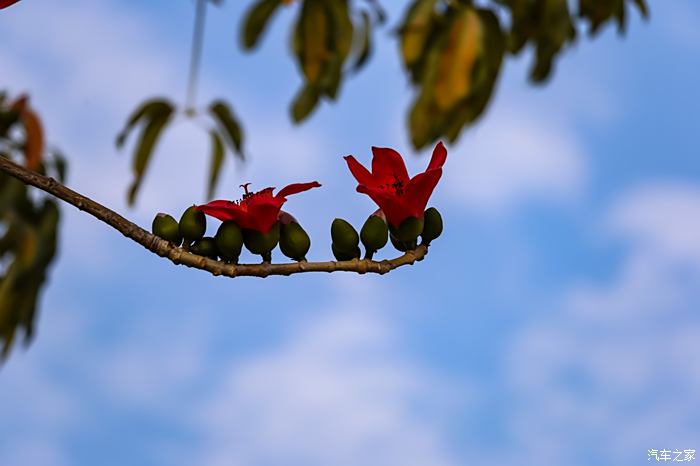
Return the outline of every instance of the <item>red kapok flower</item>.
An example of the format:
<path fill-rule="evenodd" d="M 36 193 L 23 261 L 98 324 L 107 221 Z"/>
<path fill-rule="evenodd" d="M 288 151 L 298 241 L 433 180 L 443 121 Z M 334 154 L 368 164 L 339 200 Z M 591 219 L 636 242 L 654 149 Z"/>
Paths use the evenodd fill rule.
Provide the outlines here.
<path fill-rule="evenodd" d="M 397 229 L 406 218 L 413 217 L 422 219 L 428 201 L 442 174 L 442 167 L 446 160 L 447 152 L 442 142 L 439 142 L 434 149 L 431 160 L 426 171 L 410 178 L 401 155 L 393 149 L 372 147 L 373 156 L 371 173 L 350 154 L 345 159 L 351 172 L 358 182 L 357 191 L 368 195 L 380 208 L 384 213 L 389 224 Z"/>
<path fill-rule="evenodd" d="M 21 0 L 0 0 L 0 9 L 3 9 L 8 7 Z"/>
<path fill-rule="evenodd" d="M 217 200 L 195 207 L 208 215 L 223 221 L 233 220 L 243 229 L 250 229 L 265 233 L 269 232 L 276 222 L 282 206 L 287 201 L 286 196 L 299 193 L 322 185 L 317 182 L 305 183 L 291 184 L 282 189 L 274 197 L 272 193 L 275 188 L 270 187 L 254 193 L 248 193 L 248 184 L 242 185 L 245 191 L 243 198 L 237 201 Z"/>

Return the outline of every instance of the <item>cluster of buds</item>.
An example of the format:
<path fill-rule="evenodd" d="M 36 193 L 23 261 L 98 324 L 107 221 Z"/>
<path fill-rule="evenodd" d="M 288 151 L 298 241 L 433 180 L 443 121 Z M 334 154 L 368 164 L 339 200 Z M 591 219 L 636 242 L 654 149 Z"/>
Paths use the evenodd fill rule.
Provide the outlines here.
<path fill-rule="evenodd" d="M 338 260 L 349 259 L 359 257 L 359 240 L 365 245 L 366 258 L 371 258 L 375 252 L 385 246 L 389 237 L 395 249 L 403 252 L 416 248 L 420 236 L 422 244 L 428 245 L 442 233 L 443 224 L 440 213 L 434 208 L 426 209 L 427 203 L 442 174 L 442 168 L 446 160 L 447 152 L 441 141 L 435 147 L 429 164 L 425 172 L 409 177 L 404 161 L 400 154 L 393 149 L 372 147 L 373 159 L 370 171 L 360 164 L 353 156 L 349 155 L 345 159 L 351 172 L 358 182 L 357 191 L 367 195 L 378 205 L 379 210 L 369 217 L 363 226 L 359 235 L 349 223 L 338 218 L 334 221 L 331 229 L 333 253 Z"/>
<path fill-rule="evenodd" d="M 183 247 L 193 253 L 214 259 L 220 259 L 228 263 L 237 263 L 244 244 L 251 253 L 262 256 L 263 262 L 270 262 L 272 251 L 279 245 L 283 254 L 291 259 L 298 261 L 305 260 L 311 243 L 308 235 L 293 216 L 281 210 L 287 196 L 321 186 L 316 182 L 289 185 L 273 195 L 274 188 L 268 188 L 252 193 L 248 191 L 248 184 L 242 186 L 245 192 L 242 198 L 236 201 L 218 200 L 202 205 L 189 207 L 183 214 L 179 222 L 169 215 L 160 213 L 155 217 L 152 227 L 153 233 L 177 246 Z M 221 224 L 214 237 L 206 237 L 206 218 L 205 214 L 221 220 Z"/>
<path fill-rule="evenodd" d="M 331 225 L 332 253 L 338 261 L 360 258 L 360 241 L 365 248 L 365 259 L 370 259 L 390 241 L 396 249 L 403 252 L 415 249 L 419 244 L 427 246 L 443 232 L 442 216 L 434 207 L 426 209 L 427 203 L 442 174 L 442 168 L 446 160 L 447 152 L 443 144 L 439 142 L 433 152 L 431 160 L 425 172 L 409 177 L 404 161 L 399 153 L 389 148 L 372 147 L 373 158 L 370 172 L 351 155 L 345 157 L 349 169 L 358 182 L 357 191 L 368 195 L 380 208 L 365 221 L 359 233 L 349 222 L 336 218 Z M 245 190 L 242 198 L 236 201 L 218 200 L 188 208 L 183 214 L 179 222 L 167 214 L 158 214 L 153 222 L 153 233 L 194 253 L 236 264 L 244 245 L 251 253 L 262 256 L 263 262 L 271 262 L 271 253 L 279 244 L 282 254 L 296 261 L 305 261 L 311 244 L 309 236 L 293 216 L 281 210 L 287 196 L 322 186 L 317 182 L 291 184 L 273 195 L 274 188 L 267 188 L 257 192 L 248 192 L 248 184 L 240 186 Z M 222 221 L 215 236 L 206 238 L 206 215 Z"/>
<path fill-rule="evenodd" d="M 375 253 L 384 247 L 390 239 L 393 246 L 399 251 L 404 252 L 414 249 L 419 245 L 418 241 L 420 237 L 420 244 L 427 246 L 442 234 L 443 224 L 441 215 L 436 208 L 432 207 L 424 211 L 422 219 L 412 217 L 403 221 L 399 228 L 394 228 L 389 225 L 383 212 L 378 210 L 368 217 L 361 229 L 359 234 L 351 224 L 343 219 L 336 218 L 331 225 L 331 232 L 332 242 L 331 247 L 334 257 L 339 261 L 359 258 L 361 254 L 359 245 L 361 241 L 365 251 L 364 259 L 372 259 Z"/>

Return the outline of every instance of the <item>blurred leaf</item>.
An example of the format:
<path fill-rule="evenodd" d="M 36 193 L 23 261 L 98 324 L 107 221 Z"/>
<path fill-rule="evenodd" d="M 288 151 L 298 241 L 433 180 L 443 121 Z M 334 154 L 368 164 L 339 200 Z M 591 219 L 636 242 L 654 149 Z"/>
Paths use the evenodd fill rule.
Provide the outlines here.
<path fill-rule="evenodd" d="M 475 9 L 467 8 L 459 12 L 452 21 L 450 27 L 445 45 L 438 66 L 438 73 L 435 85 L 435 95 L 436 103 L 443 109 L 448 109 L 470 92 L 471 76 L 480 51 L 481 41 L 481 24 Z"/>
<path fill-rule="evenodd" d="M 636 5 L 642 16 L 646 19 L 649 17 L 649 10 L 647 5 L 646 0 L 633 0 L 634 4 Z"/>
<path fill-rule="evenodd" d="M 174 107 L 167 99 L 155 98 L 145 102 L 132 113 L 125 126 L 116 138 L 116 146 L 119 150 L 123 146 L 129 133 L 133 130 L 136 125 L 142 121 L 152 121 L 156 116 L 168 111 L 173 111 Z"/>
<path fill-rule="evenodd" d="M 58 181 L 62 183 L 66 181 L 67 168 L 67 164 L 65 156 L 58 150 L 54 150 L 53 153 L 54 166 L 56 171 Z"/>
<path fill-rule="evenodd" d="M 207 196 L 210 200 L 212 198 L 218 182 L 221 169 L 224 159 L 224 154 L 225 152 L 223 143 L 219 134 L 215 131 L 210 131 L 211 145 L 211 160 Z"/>
<path fill-rule="evenodd" d="M 294 122 L 297 123 L 302 121 L 310 115 L 316 107 L 319 101 L 319 92 L 317 88 L 311 85 L 305 85 L 299 92 L 292 103 L 291 110 L 291 115 Z"/>
<path fill-rule="evenodd" d="M 379 2 L 378 0 L 366 0 L 372 9 L 377 19 L 378 24 L 382 25 L 386 22 L 387 18 L 386 12 Z"/>
<path fill-rule="evenodd" d="M 16 179 L 4 173 L 0 173 L 0 231 L 4 232 L 0 238 L 0 256 L 4 262 L 0 274 L 0 359 L 5 360 L 18 338 L 23 333 L 25 344 L 31 340 L 34 330 L 38 297 L 47 277 L 47 271 L 56 254 L 59 213 L 56 202 L 37 195 L 33 189 Z M 43 157 L 43 133 L 37 136 L 36 125 L 40 119 L 28 105 L 28 96 L 24 95 L 9 104 L 5 98 L 0 99 L 0 116 L 12 115 L 12 119 L 25 125 L 25 141 L 14 140 L 20 135 L 0 133 L 0 138 L 9 148 L 0 155 L 17 161 L 23 158 L 40 173 L 62 178 L 66 161 L 55 151 L 50 152 L 50 156 Z M 36 149 L 40 139 L 41 150 Z M 28 145 L 29 155 L 25 153 Z M 39 156 L 38 163 L 36 157 L 37 152 Z"/>
<path fill-rule="evenodd" d="M 372 52 L 372 24 L 370 16 L 366 11 L 362 11 L 363 22 L 361 24 L 358 35 L 359 39 L 359 44 L 358 53 L 354 63 L 352 66 L 352 70 L 356 72 L 363 68 Z"/>
<path fill-rule="evenodd" d="M 442 137 L 455 141 L 465 125 L 474 121 L 484 110 L 489 100 L 499 74 L 505 47 L 505 40 L 497 18 L 490 10 L 476 9 L 467 5 L 444 11 L 442 16 L 434 19 L 444 26 L 435 28 L 421 63 L 420 80 L 417 84 L 419 91 L 409 114 L 408 124 L 413 146 L 420 149 Z"/>
<path fill-rule="evenodd" d="M 262 0 L 251 6 L 245 15 L 243 22 L 241 40 L 242 46 L 246 49 L 253 49 L 257 44 L 272 16 L 277 9 L 281 4 L 280 0 Z"/>
<path fill-rule="evenodd" d="M 329 49 L 330 44 L 327 11 L 324 4 L 324 0 L 304 0 L 297 23 L 294 35 L 295 53 L 302 71 L 305 77 L 309 83 L 316 83 L 319 79 L 324 66 L 331 53 Z"/>
<path fill-rule="evenodd" d="M 401 52 L 404 64 L 412 72 L 414 83 L 416 80 L 416 74 L 413 69 L 417 64 L 427 53 L 428 49 L 427 45 L 430 34 L 432 28 L 437 0 L 415 0 L 408 9 L 406 16 L 400 29 L 401 41 Z"/>
<path fill-rule="evenodd" d="M 589 22 L 589 32 L 594 37 L 602 28 L 605 24 L 614 20 L 617 22 L 618 30 L 621 34 L 625 32 L 627 21 L 627 0 L 610 0 L 606 1 L 594 0 L 579 0 L 579 11 L 578 15 Z M 647 18 L 649 13 L 647 5 L 645 0 L 631 0 L 639 11 L 643 18 Z"/>
<path fill-rule="evenodd" d="M 227 103 L 222 100 L 215 100 L 209 107 L 210 114 L 226 137 L 226 141 L 235 155 L 242 160 L 245 158 L 243 147 L 243 131 L 238 120 Z"/>
<path fill-rule="evenodd" d="M 128 192 L 128 204 L 133 207 L 145 172 L 158 140 L 169 121 L 173 113 L 173 108 L 169 106 L 161 106 L 157 109 L 146 114 L 151 118 L 146 124 L 142 132 L 141 137 L 136 146 L 132 167 L 134 178 Z"/>
<path fill-rule="evenodd" d="M 44 149 L 44 134 L 40 119 L 36 113 L 27 106 L 21 113 L 21 120 L 25 130 L 26 139 L 24 149 L 27 169 L 37 170 L 41 162 Z"/>
<path fill-rule="evenodd" d="M 353 42 L 353 38 L 354 26 L 351 19 L 349 4 L 348 0 L 326 0 L 324 3 L 328 11 L 328 23 L 333 34 L 331 36 L 331 48 L 333 52 L 339 59 L 341 63 L 345 61 L 351 50 Z"/>

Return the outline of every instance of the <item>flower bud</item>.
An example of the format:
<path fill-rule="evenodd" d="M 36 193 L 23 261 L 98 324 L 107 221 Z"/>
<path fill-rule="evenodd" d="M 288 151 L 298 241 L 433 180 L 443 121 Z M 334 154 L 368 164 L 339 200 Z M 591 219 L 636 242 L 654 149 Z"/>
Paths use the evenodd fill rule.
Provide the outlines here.
<path fill-rule="evenodd" d="M 190 244 L 194 241 L 201 239 L 204 235 L 206 230 L 206 219 L 204 213 L 196 209 L 196 206 L 191 206 L 183 213 L 179 223 L 179 230 L 180 234 L 183 238 L 186 245 Z"/>
<path fill-rule="evenodd" d="M 353 254 L 359 246 L 359 235 L 352 225 L 345 220 L 336 218 L 332 223 L 331 230 L 332 243 L 337 250 L 343 253 L 349 254 Z"/>
<path fill-rule="evenodd" d="M 360 238 L 369 257 L 375 252 L 384 247 L 388 241 L 388 225 L 383 219 L 376 215 L 371 215 L 366 221 L 363 226 L 360 233 Z"/>
<path fill-rule="evenodd" d="M 215 239 L 211 237 L 203 237 L 195 242 L 192 246 L 190 250 L 193 254 L 195 254 L 206 257 L 216 260 L 218 255 Z"/>
<path fill-rule="evenodd" d="M 152 232 L 157 236 L 172 243 L 178 247 L 181 243 L 182 239 L 179 230 L 178 222 L 170 215 L 163 213 L 158 213 L 154 219 L 152 225 Z"/>
<path fill-rule="evenodd" d="M 292 222 L 290 223 L 281 225 L 280 234 L 280 249 L 285 256 L 297 261 L 305 260 L 307 254 L 310 248 L 311 241 L 308 235 L 302 227 L 297 222 Z"/>
<path fill-rule="evenodd" d="M 343 261 L 355 259 L 360 257 L 361 252 L 359 246 L 355 247 L 354 251 L 348 252 L 343 251 L 337 248 L 336 244 L 332 242 L 332 250 L 333 254 L 338 261 Z"/>
<path fill-rule="evenodd" d="M 417 243 L 415 239 L 412 241 L 402 241 L 398 239 L 391 233 L 390 238 L 392 244 L 398 251 L 405 252 L 417 248 Z"/>
<path fill-rule="evenodd" d="M 217 230 L 215 237 L 216 246 L 220 256 L 224 261 L 237 263 L 239 257 L 243 246 L 243 235 L 239 226 L 234 221 L 224 221 Z"/>
<path fill-rule="evenodd" d="M 443 223 L 441 215 L 437 209 L 432 207 L 425 211 L 424 216 L 424 227 L 421 235 L 422 243 L 428 246 L 432 241 L 440 236 L 443 230 Z"/>
<path fill-rule="evenodd" d="M 272 228 L 268 232 L 264 233 L 256 230 L 246 229 L 243 230 L 243 238 L 245 246 L 251 253 L 261 255 L 264 261 L 269 262 L 271 259 L 271 252 L 278 244 L 280 237 L 280 228 L 279 223 L 276 222 Z"/>
<path fill-rule="evenodd" d="M 409 217 L 403 220 L 398 228 L 390 227 L 391 233 L 398 241 L 405 242 L 415 242 L 418 237 L 422 232 L 424 227 L 424 221 L 415 217 Z"/>

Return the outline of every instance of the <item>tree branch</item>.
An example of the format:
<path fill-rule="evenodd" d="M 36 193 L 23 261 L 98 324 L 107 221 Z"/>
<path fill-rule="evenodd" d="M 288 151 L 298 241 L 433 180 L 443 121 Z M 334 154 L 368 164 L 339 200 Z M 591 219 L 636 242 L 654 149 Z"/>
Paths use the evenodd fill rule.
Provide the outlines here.
<path fill-rule="evenodd" d="M 310 272 L 330 272 L 343 271 L 361 273 L 373 273 L 384 274 L 404 265 L 411 265 L 427 256 L 428 247 L 420 244 L 416 249 L 408 251 L 399 257 L 389 260 L 376 261 L 367 259 L 355 259 L 348 261 L 310 262 L 299 262 L 279 264 L 229 264 L 194 254 L 172 244 L 154 235 L 126 219 L 117 213 L 89 198 L 70 189 L 53 178 L 44 176 L 17 164 L 5 157 L 0 156 L 0 170 L 28 185 L 38 188 L 76 207 L 112 227 L 150 251 L 175 263 L 207 271 L 216 276 L 221 275 L 230 277 L 247 276 L 266 277 L 272 275 L 287 275 Z"/>

